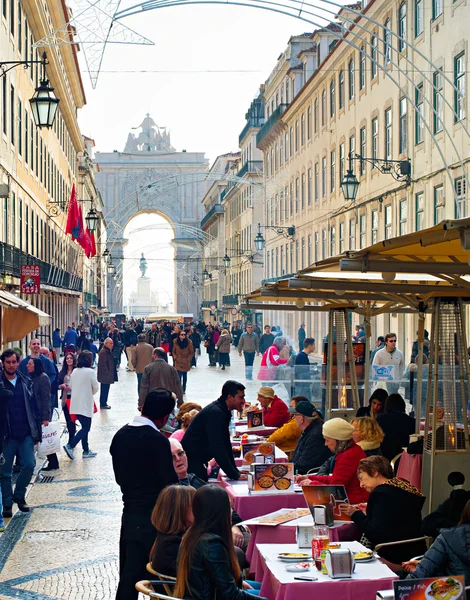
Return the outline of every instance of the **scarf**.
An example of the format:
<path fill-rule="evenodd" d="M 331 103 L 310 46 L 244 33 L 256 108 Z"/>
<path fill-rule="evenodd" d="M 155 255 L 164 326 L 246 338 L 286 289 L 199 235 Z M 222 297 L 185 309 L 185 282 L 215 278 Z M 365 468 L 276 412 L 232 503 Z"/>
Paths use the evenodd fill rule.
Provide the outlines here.
<path fill-rule="evenodd" d="M 363 440 L 355 443 L 365 451 L 372 450 L 376 449 L 380 447 L 380 443 L 371 441 Z"/>
<path fill-rule="evenodd" d="M 182 340 L 178 337 L 176 340 L 177 345 L 182 349 L 188 348 L 187 347 L 188 345 L 188 341 L 187 337 L 183 340 Z"/>
<path fill-rule="evenodd" d="M 419 496 L 423 497 L 423 494 L 415 487 L 408 482 L 395 477 L 385 482 L 385 485 L 389 485 L 403 490 L 409 493 Z"/>

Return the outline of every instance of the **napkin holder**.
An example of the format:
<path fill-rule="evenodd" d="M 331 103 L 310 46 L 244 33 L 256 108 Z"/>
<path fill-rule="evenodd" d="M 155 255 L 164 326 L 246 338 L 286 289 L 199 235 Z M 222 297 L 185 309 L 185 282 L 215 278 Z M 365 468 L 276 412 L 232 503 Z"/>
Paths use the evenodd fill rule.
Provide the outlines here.
<path fill-rule="evenodd" d="M 327 550 L 325 561 L 326 567 L 329 577 L 333 579 L 344 578 L 351 578 L 354 571 L 355 562 L 353 552 L 347 548 L 341 548 L 337 549 Z"/>
<path fill-rule="evenodd" d="M 313 533 L 313 529 L 312 525 L 297 525 L 296 530 L 296 536 L 297 544 L 299 548 L 311 548 L 312 546 Z"/>
<path fill-rule="evenodd" d="M 259 464 L 265 464 L 266 462 L 266 457 L 264 454 L 257 452 L 256 452 L 253 454 L 254 458 L 254 463 Z"/>
<path fill-rule="evenodd" d="M 333 506 L 330 504 L 324 505 L 314 505 L 311 510 L 313 513 L 313 518 L 315 525 L 320 525 L 333 526 L 334 522 Z"/>
<path fill-rule="evenodd" d="M 380 590 L 382 591 L 377 591 L 376 596 L 376 600 L 393 600 L 395 596 L 394 595 L 394 590 Z"/>

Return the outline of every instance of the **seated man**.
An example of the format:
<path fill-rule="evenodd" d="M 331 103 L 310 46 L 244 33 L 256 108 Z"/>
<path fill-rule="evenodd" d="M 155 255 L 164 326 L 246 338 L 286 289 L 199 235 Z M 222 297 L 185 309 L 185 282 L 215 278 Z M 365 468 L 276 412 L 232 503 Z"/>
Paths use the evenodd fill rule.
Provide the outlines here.
<path fill-rule="evenodd" d="M 290 451 L 296 447 L 299 439 L 302 432 L 298 426 L 294 415 L 290 415 L 291 420 L 272 433 L 267 440 L 269 442 L 275 443 L 279 449 L 285 452 Z M 296 396 L 291 399 L 290 406 L 291 408 L 295 408 L 299 402 L 303 401 L 308 402 L 308 399 L 304 396 Z"/>
<path fill-rule="evenodd" d="M 169 439 L 173 461 L 173 465 L 179 480 L 179 484 L 184 485 L 190 485 L 196 489 L 208 484 L 203 480 L 192 473 L 188 473 L 188 460 L 184 449 L 179 441 L 174 438 Z M 240 548 L 245 553 L 250 537 L 250 532 L 242 526 L 240 528 L 238 525 L 242 520 L 236 511 L 232 509 L 232 531 L 233 541 L 236 548 Z M 246 559 L 243 558 L 243 563 L 246 563 Z M 240 559 L 238 552 L 236 557 Z"/>
<path fill-rule="evenodd" d="M 259 389 L 257 399 L 263 410 L 263 422 L 265 426 L 272 427 L 280 427 L 290 420 L 289 410 L 286 404 L 279 398 L 275 394 L 273 388 L 266 386 L 264 386 Z"/>
<path fill-rule="evenodd" d="M 289 412 L 294 414 L 298 427 L 302 432 L 291 460 L 294 464 L 294 469 L 297 474 L 306 474 L 309 470 L 320 466 L 331 456 L 331 452 L 325 445 L 322 431 L 323 419 L 321 414 L 310 402 L 302 401 L 297 404 L 296 408 L 290 408 Z"/>

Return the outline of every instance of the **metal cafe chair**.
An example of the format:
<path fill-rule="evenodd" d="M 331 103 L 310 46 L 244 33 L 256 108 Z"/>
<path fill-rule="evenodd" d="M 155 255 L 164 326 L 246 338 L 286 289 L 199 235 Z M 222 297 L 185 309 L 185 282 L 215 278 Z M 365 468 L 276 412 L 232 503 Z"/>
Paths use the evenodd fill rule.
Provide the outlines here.
<path fill-rule="evenodd" d="M 174 577 L 159 573 L 152 568 L 151 561 L 146 566 L 147 571 L 152 575 L 158 578 L 157 580 L 163 587 L 166 593 L 170 595 L 173 594 L 175 583 L 176 585 L 176 578 Z"/>

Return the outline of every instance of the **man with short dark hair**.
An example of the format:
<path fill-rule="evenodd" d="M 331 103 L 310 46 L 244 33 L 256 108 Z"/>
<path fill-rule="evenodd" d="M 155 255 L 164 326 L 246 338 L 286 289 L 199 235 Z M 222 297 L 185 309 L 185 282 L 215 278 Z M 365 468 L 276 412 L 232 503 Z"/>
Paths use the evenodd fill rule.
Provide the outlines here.
<path fill-rule="evenodd" d="M 151 329 L 147 331 L 146 336 L 146 342 L 153 346 L 154 348 L 159 347 L 161 342 L 161 335 L 158 329 L 158 325 L 154 322 L 151 326 Z"/>
<path fill-rule="evenodd" d="M 311 393 L 311 385 L 310 381 L 311 379 L 309 355 L 315 351 L 315 338 L 307 337 L 304 341 L 302 351 L 298 353 L 295 359 L 295 391 L 296 395 L 303 395 L 310 399 Z"/>
<path fill-rule="evenodd" d="M 167 485 L 178 483 L 178 477 L 174 469 L 169 441 L 160 431 L 167 421 L 176 404 L 170 391 L 163 389 L 154 389 L 146 395 L 142 408 L 141 415 L 135 417 L 133 421 L 123 427 L 115 434 L 110 447 L 115 478 L 122 491 L 124 504 L 120 538 L 120 578 L 116 600 L 137 600 L 138 594 L 135 588 L 135 582 L 146 578 L 146 566 L 156 533 L 150 519 L 153 508 L 160 493 Z"/>
<path fill-rule="evenodd" d="M 143 372 L 138 403 L 140 409 L 149 391 L 158 388 L 166 389 L 176 394 L 177 399 L 177 405 L 180 406 L 183 402 L 183 391 L 178 373 L 175 368 L 167 363 L 165 351 L 161 348 L 156 347 L 153 351 L 153 362 L 145 367 Z"/>
<path fill-rule="evenodd" d="M 20 361 L 18 367 L 18 371 L 22 373 L 26 377 L 28 377 L 27 364 L 30 358 L 38 358 L 42 361 L 46 375 L 48 376 L 52 385 L 56 379 L 57 375 L 56 370 L 53 363 L 48 356 L 41 354 L 41 346 L 40 341 L 36 338 L 32 338 L 29 345 L 30 350 L 30 354 L 28 355 Z"/>
<path fill-rule="evenodd" d="M 245 375 L 247 380 L 253 380 L 253 367 L 255 356 L 255 354 L 259 355 L 259 337 L 253 330 L 253 326 L 250 322 L 246 327 L 246 331 L 241 335 L 238 346 L 238 352 L 240 357 L 243 353 L 245 362 Z"/>
<path fill-rule="evenodd" d="M 397 392 L 400 385 L 404 370 L 405 369 L 403 353 L 397 348 L 397 335 L 394 333 L 387 333 L 385 336 L 385 347 L 377 352 L 374 357 L 373 363 L 373 367 L 377 368 L 382 366 L 389 367 L 390 375 L 393 379 L 386 381 L 386 387 L 389 394 Z"/>
<path fill-rule="evenodd" d="M 145 334 L 142 333 L 137 336 L 137 345 L 132 348 L 130 360 L 137 375 L 137 379 L 138 395 L 140 392 L 140 387 L 144 369 L 153 361 L 153 348 L 151 344 L 147 343 Z"/>
<path fill-rule="evenodd" d="M 264 326 L 264 332 L 262 336 L 260 337 L 259 348 L 261 354 L 265 354 L 264 353 L 272 344 L 275 338 L 275 336 L 271 333 L 271 329 L 269 325 Z"/>
<path fill-rule="evenodd" d="M 304 347 L 304 342 L 306 338 L 305 323 L 301 323 L 300 327 L 298 331 L 298 335 L 299 351 L 302 351 Z"/>
<path fill-rule="evenodd" d="M 189 426 L 181 442 L 188 456 L 189 471 L 204 480 L 208 481 L 207 468 L 208 462 L 214 458 L 225 473 L 229 479 L 238 480 L 241 475 L 235 464 L 229 432 L 229 426 L 233 410 L 241 411 L 245 403 L 245 386 L 236 381 L 228 380 L 223 386 L 220 398 L 208 405 L 199 412 Z"/>
<path fill-rule="evenodd" d="M 331 455 L 331 453 L 324 443 L 322 432 L 323 419 L 321 413 L 310 402 L 304 401 L 300 401 L 295 408 L 289 408 L 289 412 L 294 415 L 297 425 L 302 432 L 291 460 L 294 464 L 295 474 L 305 474 L 312 468 L 320 467 Z"/>
<path fill-rule="evenodd" d="M 377 352 L 382 349 L 385 348 L 385 337 L 383 336 L 378 336 L 376 339 L 375 346 L 376 346 L 371 352 L 371 365 Z"/>

